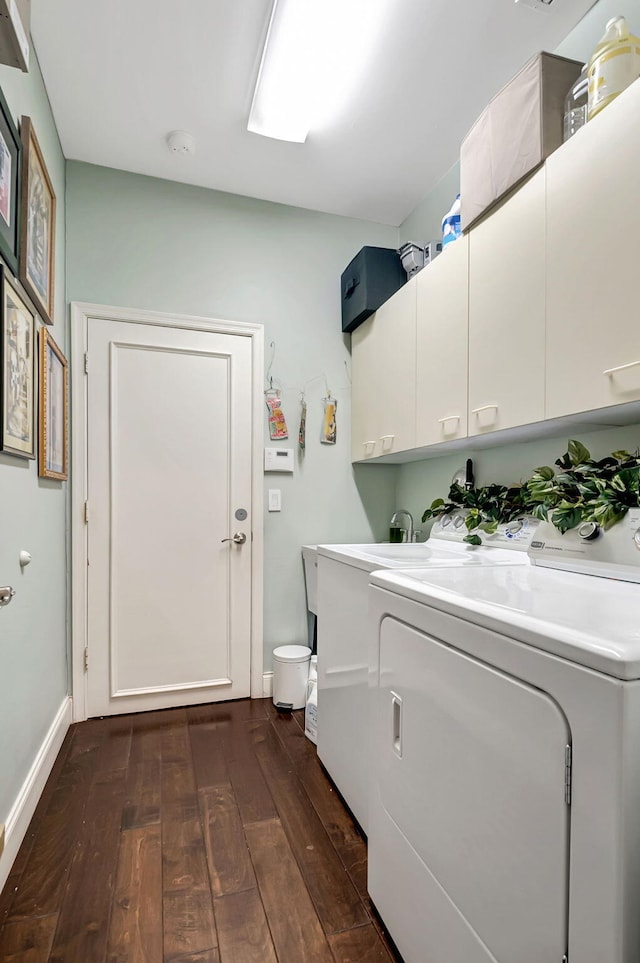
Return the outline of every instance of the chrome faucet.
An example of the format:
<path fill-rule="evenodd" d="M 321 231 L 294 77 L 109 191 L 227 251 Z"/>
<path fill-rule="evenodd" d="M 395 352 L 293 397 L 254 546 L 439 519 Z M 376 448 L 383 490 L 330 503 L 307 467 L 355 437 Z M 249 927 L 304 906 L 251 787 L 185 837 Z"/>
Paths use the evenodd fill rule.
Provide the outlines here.
<path fill-rule="evenodd" d="M 409 525 L 407 529 L 407 542 L 413 542 L 414 538 L 414 523 L 412 515 L 408 510 L 401 509 L 394 512 L 390 521 L 392 527 L 396 525 L 398 520 L 398 515 L 404 515 L 408 517 L 409 521 Z"/>

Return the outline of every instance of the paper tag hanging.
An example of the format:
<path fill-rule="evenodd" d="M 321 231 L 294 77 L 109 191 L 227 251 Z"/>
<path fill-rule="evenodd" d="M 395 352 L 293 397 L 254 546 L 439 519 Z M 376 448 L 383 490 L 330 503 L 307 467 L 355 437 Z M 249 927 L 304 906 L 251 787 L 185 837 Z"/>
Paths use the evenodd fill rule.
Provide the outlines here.
<path fill-rule="evenodd" d="M 323 399 L 323 406 L 324 412 L 321 437 L 321 444 L 336 444 L 336 421 L 337 401 L 330 396 Z"/>
<path fill-rule="evenodd" d="M 282 439 L 288 438 L 288 431 L 278 392 L 265 392 L 265 399 L 269 414 L 269 432 L 271 440 Z"/>
<path fill-rule="evenodd" d="M 299 436 L 298 441 L 300 450 L 305 451 L 306 425 L 307 404 L 303 399 L 301 402 L 301 416 L 299 430 Z"/>

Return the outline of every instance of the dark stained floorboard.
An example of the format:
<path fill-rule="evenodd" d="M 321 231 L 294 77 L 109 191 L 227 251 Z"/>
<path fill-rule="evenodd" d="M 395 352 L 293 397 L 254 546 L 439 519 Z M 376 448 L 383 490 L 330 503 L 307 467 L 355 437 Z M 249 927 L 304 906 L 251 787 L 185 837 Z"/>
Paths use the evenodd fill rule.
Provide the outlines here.
<path fill-rule="evenodd" d="M 397 959 L 366 893 L 366 843 L 318 760 L 315 748 L 304 736 L 304 713 L 279 714 L 268 699 L 237 701 L 94 720 L 71 726 L 0 898 L 0 961 L 8 963 L 389 963 Z"/>

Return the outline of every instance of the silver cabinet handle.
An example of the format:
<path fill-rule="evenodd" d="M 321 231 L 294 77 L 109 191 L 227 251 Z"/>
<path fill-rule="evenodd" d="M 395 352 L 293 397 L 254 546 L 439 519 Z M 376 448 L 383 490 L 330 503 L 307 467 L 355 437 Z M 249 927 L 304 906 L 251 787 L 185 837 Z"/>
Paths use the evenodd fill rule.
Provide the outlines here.
<path fill-rule="evenodd" d="M 601 373 L 605 376 L 609 376 L 617 372 L 640 366 L 640 360 L 613 367 L 605 370 Z"/>
<path fill-rule="evenodd" d="M 237 532 L 231 537 L 222 539 L 221 543 L 233 541 L 235 544 L 241 545 L 245 543 L 247 538 L 246 534 L 241 532 Z"/>
<path fill-rule="evenodd" d="M 10 586 L 6 586 L 4 587 L 0 587 L 0 606 L 4 606 L 8 605 L 16 594 L 14 589 Z"/>

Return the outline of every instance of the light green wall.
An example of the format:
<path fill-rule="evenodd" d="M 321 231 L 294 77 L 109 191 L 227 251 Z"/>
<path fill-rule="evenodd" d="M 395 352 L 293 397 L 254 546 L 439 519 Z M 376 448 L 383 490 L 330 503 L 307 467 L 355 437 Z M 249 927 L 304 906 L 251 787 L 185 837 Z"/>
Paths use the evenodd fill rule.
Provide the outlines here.
<path fill-rule="evenodd" d="M 0 821 L 5 821 L 67 690 L 65 501 L 67 485 L 38 478 L 36 462 L 0 454 L 1 529 L 0 534 L 0 584 L 13 584 L 17 594 L 9 606 L 0 612 Z M 30 73 L 26 74 L 4 66 L 0 67 L 0 85 L 16 122 L 23 114 L 31 117 L 51 176 L 58 203 L 56 250 L 56 303 L 53 336 L 60 347 L 65 348 L 65 238 L 64 205 L 65 194 L 64 161 L 38 66 L 33 56 Z M 17 558 L 21 549 L 30 551 L 34 559 L 22 573 Z"/>
<path fill-rule="evenodd" d="M 73 162 L 67 171 L 68 233 L 68 298 L 77 300 L 261 323 L 265 326 L 266 366 L 270 359 L 269 342 L 276 341 L 272 376 L 281 386 L 290 439 L 276 444 L 297 448 L 300 393 L 305 386 L 308 406 L 306 455 L 297 461 L 295 476 L 265 475 L 265 486 L 282 490 L 282 512 L 265 515 L 265 668 L 269 668 L 272 647 L 306 638 L 306 616 L 300 548 L 303 543 L 360 540 L 382 537 L 393 509 L 394 467 L 352 469 L 349 457 L 350 405 L 348 341 L 340 331 L 340 273 L 363 245 L 397 246 L 396 229 Z M 319 443 L 325 380 L 338 401 L 338 442 L 334 448 Z"/>

